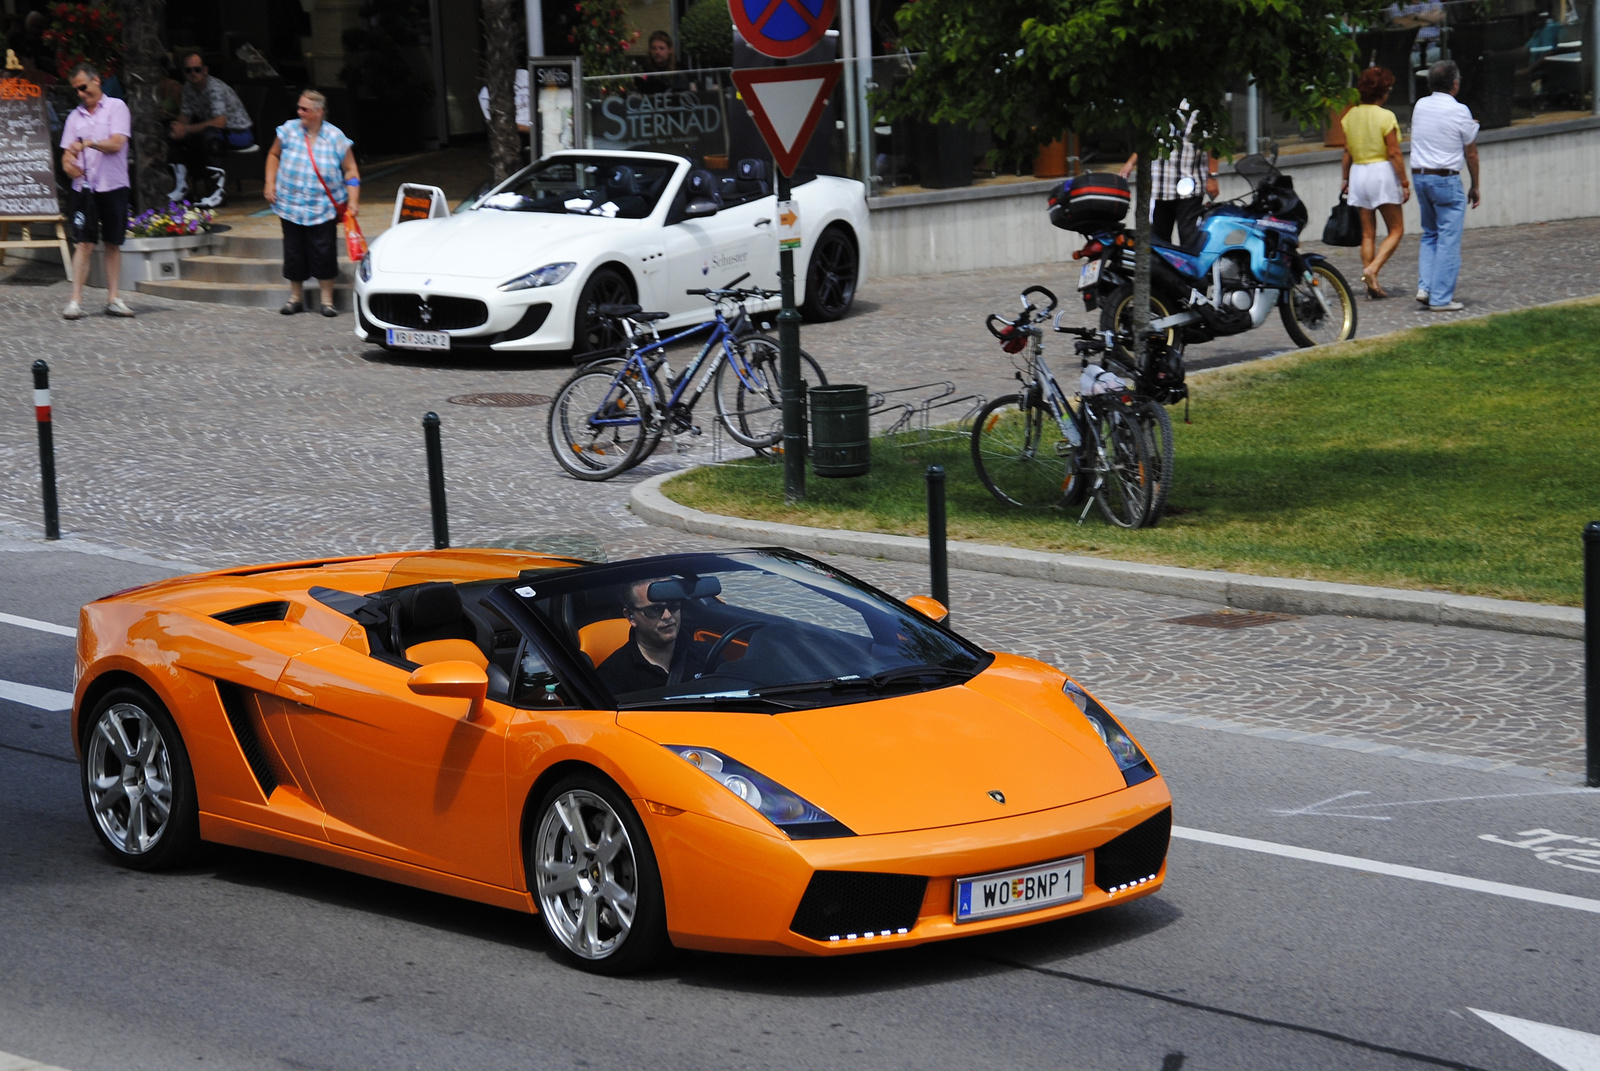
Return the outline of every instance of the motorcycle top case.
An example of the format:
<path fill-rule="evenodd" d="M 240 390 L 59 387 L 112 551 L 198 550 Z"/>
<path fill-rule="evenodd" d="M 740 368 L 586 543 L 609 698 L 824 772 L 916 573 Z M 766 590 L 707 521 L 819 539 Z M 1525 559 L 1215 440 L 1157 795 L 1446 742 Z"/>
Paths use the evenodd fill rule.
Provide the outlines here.
<path fill-rule="evenodd" d="M 1083 232 L 1097 231 L 1122 222 L 1130 211 L 1131 197 L 1128 181 L 1113 173 L 1087 173 L 1066 180 L 1050 194 L 1050 221 L 1058 228 Z"/>

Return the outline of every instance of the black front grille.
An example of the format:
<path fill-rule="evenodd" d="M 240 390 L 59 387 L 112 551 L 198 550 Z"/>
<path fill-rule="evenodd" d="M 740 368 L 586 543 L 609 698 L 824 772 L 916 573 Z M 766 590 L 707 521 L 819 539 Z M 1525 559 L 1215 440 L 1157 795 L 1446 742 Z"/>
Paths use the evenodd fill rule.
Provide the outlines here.
<path fill-rule="evenodd" d="M 1126 884 L 1155 876 L 1160 870 L 1168 849 L 1172 820 L 1171 809 L 1167 808 L 1095 850 L 1095 883 L 1103 890 L 1110 890 Z"/>
<path fill-rule="evenodd" d="M 366 300 L 372 315 L 381 321 L 400 327 L 427 330 L 451 330 L 472 328 L 484 324 L 488 317 L 487 305 L 481 300 L 444 296 L 424 296 L 411 293 L 368 293 Z"/>
<path fill-rule="evenodd" d="M 922 876 L 861 872 L 817 871 L 812 877 L 791 924 L 792 932 L 822 941 L 868 934 L 896 933 L 915 926 L 929 879 Z"/>
<path fill-rule="evenodd" d="M 243 606 L 211 615 L 215 620 L 234 626 L 270 621 L 281 621 L 285 619 L 289 608 L 288 601 L 268 601 Z"/>

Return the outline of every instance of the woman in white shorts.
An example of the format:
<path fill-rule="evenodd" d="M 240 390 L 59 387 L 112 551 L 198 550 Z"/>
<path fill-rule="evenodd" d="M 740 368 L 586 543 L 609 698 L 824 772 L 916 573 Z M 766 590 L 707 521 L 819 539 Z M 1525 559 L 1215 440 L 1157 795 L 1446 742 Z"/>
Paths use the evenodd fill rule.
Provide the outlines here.
<path fill-rule="evenodd" d="M 1358 209 L 1362 224 L 1362 278 L 1370 300 L 1389 297 L 1378 284 L 1378 273 L 1397 248 L 1403 234 L 1402 205 L 1409 199 L 1411 190 L 1400 148 L 1398 121 L 1393 113 L 1384 107 L 1394 82 L 1394 75 L 1385 68 L 1370 67 L 1362 72 L 1357 85 L 1361 103 L 1348 111 L 1342 119 L 1346 142 L 1343 158 L 1343 192 L 1348 194 L 1349 203 Z M 1376 245 L 1376 216 L 1381 213 L 1388 231 L 1380 247 Z"/>

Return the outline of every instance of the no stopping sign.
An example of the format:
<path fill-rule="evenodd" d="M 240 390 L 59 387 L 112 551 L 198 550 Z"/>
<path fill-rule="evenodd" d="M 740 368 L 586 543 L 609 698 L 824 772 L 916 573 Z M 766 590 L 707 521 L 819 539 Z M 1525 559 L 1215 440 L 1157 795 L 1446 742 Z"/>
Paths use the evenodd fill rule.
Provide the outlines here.
<path fill-rule="evenodd" d="M 838 0 L 729 0 L 730 11 L 735 25 L 748 44 L 762 54 L 773 58 L 786 59 L 801 55 L 821 40 L 831 25 L 837 13 Z"/>

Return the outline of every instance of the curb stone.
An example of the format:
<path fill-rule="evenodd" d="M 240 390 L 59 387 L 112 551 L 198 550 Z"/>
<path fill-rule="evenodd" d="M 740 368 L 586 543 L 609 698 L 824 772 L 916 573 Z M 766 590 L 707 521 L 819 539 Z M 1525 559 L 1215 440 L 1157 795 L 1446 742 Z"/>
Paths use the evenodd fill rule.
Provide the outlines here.
<path fill-rule="evenodd" d="M 1306 615 L 1328 614 L 1457 626 L 1582 640 L 1585 617 L 1581 609 L 1443 593 L 1259 576 L 1077 556 L 952 540 L 947 546 L 950 567 L 1060 583 L 1117 588 L 1192 599 L 1240 609 Z M 917 563 L 928 562 L 927 541 L 913 537 L 817 528 L 716 515 L 672 502 L 661 490 L 663 483 L 687 470 L 674 470 L 639 483 L 630 494 L 630 509 L 646 521 L 687 532 L 762 545 L 778 544 L 795 549 Z"/>

